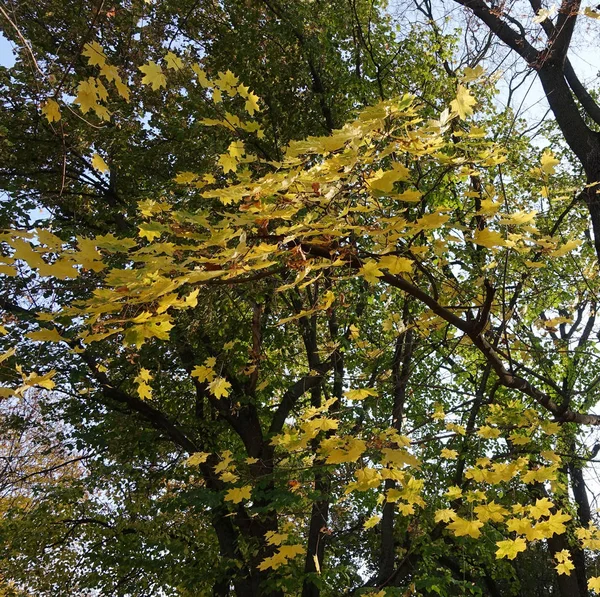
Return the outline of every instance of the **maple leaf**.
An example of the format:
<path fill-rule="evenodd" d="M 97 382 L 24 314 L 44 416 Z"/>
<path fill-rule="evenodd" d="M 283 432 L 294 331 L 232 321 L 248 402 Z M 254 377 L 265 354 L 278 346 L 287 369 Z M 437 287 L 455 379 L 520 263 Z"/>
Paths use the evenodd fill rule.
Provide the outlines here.
<path fill-rule="evenodd" d="M 456 512 L 450 509 L 438 509 L 435 514 L 435 522 L 448 522 L 454 520 L 457 516 Z"/>
<path fill-rule="evenodd" d="M 483 426 L 477 431 L 477 435 L 486 439 L 497 439 L 500 435 L 500 431 L 496 428 L 488 426 Z"/>
<path fill-rule="evenodd" d="M 530 514 L 535 518 L 540 518 L 544 516 L 549 516 L 551 508 L 554 507 L 553 502 L 547 498 L 541 498 L 537 499 L 535 505 L 529 507 Z"/>
<path fill-rule="evenodd" d="M 59 121 L 61 118 L 61 114 L 60 110 L 59 105 L 55 100 L 50 98 L 51 99 L 46 100 L 42 106 L 41 111 L 46 117 L 49 122 Z"/>
<path fill-rule="evenodd" d="M 546 174 L 553 174 L 555 170 L 555 167 L 561 162 L 557 159 L 556 159 L 550 150 L 546 149 L 543 153 L 541 159 L 541 170 Z"/>
<path fill-rule="evenodd" d="M 104 53 L 103 48 L 95 41 L 91 41 L 93 42 L 86 43 L 82 52 L 82 54 L 88 58 L 88 64 L 92 66 L 103 66 L 106 61 L 106 56 Z"/>
<path fill-rule="evenodd" d="M 152 397 L 152 389 L 150 385 L 146 383 L 143 382 L 138 384 L 138 388 L 137 392 L 140 399 L 144 400 L 148 399 Z"/>
<path fill-rule="evenodd" d="M 402 515 L 407 516 L 414 514 L 414 505 L 410 504 L 401 503 L 397 506 L 399 511 Z"/>
<path fill-rule="evenodd" d="M 477 65 L 475 68 L 465 67 L 463 73 L 462 80 L 465 82 L 470 82 L 480 77 L 484 74 L 485 70 L 481 65 Z"/>
<path fill-rule="evenodd" d="M 227 380 L 222 377 L 218 377 L 209 384 L 209 390 L 214 396 L 218 398 L 227 397 L 231 388 L 231 384 Z"/>
<path fill-rule="evenodd" d="M 231 96 L 233 96 L 238 92 L 235 88 L 238 83 L 238 78 L 228 69 L 226 73 L 218 72 L 218 78 L 215 82 L 220 88 L 222 90 L 226 92 Z"/>
<path fill-rule="evenodd" d="M 130 91 L 126 84 L 119 78 L 119 79 L 115 80 L 115 84 L 117 91 L 122 98 L 126 100 L 125 101 L 129 102 L 130 98 Z"/>
<path fill-rule="evenodd" d="M 479 520 L 484 523 L 491 519 L 494 522 L 500 522 L 504 520 L 504 516 L 509 513 L 505 508 L 493 501 L 476 507 L 473 509 Z"/>
<path fill-rule="evenodd" d="M 378 278 L 383 276 L 384 274 L 379 268 L 379 263 L 373 260 L 365 261 L 363 265 L 359 270 L 358 273 L 364 277 L 366 281 L 372 284 L 376 282 Z"/>
<path fill-rule="evenodd" d="M 489 248 L 493 248 L 499 246 L 509 246 L 513 243 L 504 239 L 502 235 L 498 232 L 486 228 L 482 230 L 477 229 L 473 237 L 473 243 Z"/>
<path fill-rule="evenodd" d="M 198 179 L 198 175 L 192 172 L 185 171 L 183 172 L 178 172 L 173 179 L 175 183 L 182 184 L 189 184 Z"/>
<path fill-rule="evenodd" d="M 200 383 L 207 381 L 209 382 L 213 380 L 216 374 L 212 368 L 205 366 L 195 366 L 191 373 L 193 377 L 197 378 Z"/>
<path fill-rule="evenodd" d="M 97 170 L 104 173 L 109 171 L 109 167 L 101 156 L 97 153 L 95 153 L 92 158 L 91 163 L 92 167 Z"/>
<path fill-rule="evenodd" d="M 120 80 L 120 76 L 119 76 L 117 67 L 113 65 L 103 64 L 100 69 L 100 74 L 105 77 L 108 82 Z"/>
<path fill-rule="evenodd" d="M 230 171 L 236 172 L 237 166 L 237 161 L 234 157 L 229 154 L 223 154 L 219 157 L 218 164 L 223 168 L 223 172 L 226 173 Z"/>
<path fill-rule="evenodd" d="M 245 154 L 245 149 L 243 141 L 234 141 L 229 145 L 228 150 L 229 154 L 234 158 L 242 158 Z"/>
<path fill-rule="evenodd" d="M 596 576 L 598 577 L 590 577 L 588 580 L 588 589 L 591 590 L 595 591 L 596 593 L 600 593 L 600 576 Z"/>
<path fill-rule="evenodd" d="M 559 249 L 555 250 L 550 253 L 553 257 L 561 257 L 568 253 L 574 249 L 580 246 L 583 242 L 582 240 L 575 239 L 565 242 Z"/>
<path fill-rule="evenodd" d="M 392 191 L 394 183 L 398 181 L 405 181 L 409 179 L 410 175 L 410 171 L 405 166 L 398 162 L 393 162 L 392 169 L 387 171 L 379 170 L 371 178 L 367 179 L 370 189 L 388 193 Z"/>
<path fill-rule="evenodd" d="M 253 116 L 255 112 L 260 110 L 260 107 L 258 103 L 259 97 L 253 93 L 251 91 L 247 96 L 245 104 L 245 109 L 247 113 Z"/>
<path fill-rule="evenodd" d="M 569 576 L 574 568 L 574 566 L 570 559 L 568 559 L 555 566 L 556 571 L 557 570 L 558 575 L 565 575 Z"/>
<path fill-rule="evenodd" d="M 52 390 L 55 386 L 55 382 L 51 379 L 55 376 L 56 372 L 55 370 L 51 370 L 51 371 L 43 375 L 39 375 L 36 373 L 32 373 L 24 380 L 29 387 L 38 386 L 48 390 Z"/>
<path fill-rule="evenodd" d="M 483 525 L 483 523 L 477 520 L 468 520 L 457 516 L 453 522 L 449 523 L 447 528 L 453 531 L 454 535 L 458 537 L 461 536 L 470 536 L 476 540 L 481 534 L 480 529 Z"/>
<path fill-rule="evenodd" d="M 363 525 L 364 530 L 365 529 L 369 529 L 375 526 L 380 522 L 381 518 L 381 516 L 374 515 L 367 519 Z"/>
<path fill-rule="evenodd" d="M 467 88 L 460 84 L 459 83 L 457 90 L 456 99 L 451 102 L 451 107 L 452 111 L 458 114 L 460 118 L 464 120 L 469 115 L 473 113 L 473 106 L 478 102 L 470 94 Z"/>
<path fill-rule="evenodd" d="M 46 329 L 28 333 L 25 336 L 35 341 L 44 342 L 65 342 L 68 340 L 61 336 L 59 332 L 54 327 L 50 329 Z"/>
<path fill-rule="evenodd" d="M 264 560 L 259 564 L 258 569 L 263 571 L 269 568 L 275 570 L 287 563 L 287 561 L 305 552 L 303 545 L 285 545 L 280 547 L 278 551 L 272 556 Z"/>
<path fill-rule="evenodd" d="M 142 79 L 142 84 L 151 85 L 153 90 L 157 90 L 162 87 L 166 87 L 166 78 L 163 73 L 160 65 L 152 61 L 150 61 L 145 65 L 138 68 L 145 75 Z"/>
<path fill-rule="evenodd" d="M 396 275 L 402 273 L 411 273 L 413 262 L 407 258 L 390 255 L 387 255 L 380 258 L 379 263 L 379 267 L 388 270 L 390 274 Z"/>
<path fill-rule="evenodd" d="M 183 60 L 171 51 L 169 51 L 165 56 L 165 60 L 167 64 L 167 68 L 175 70 L 182 70 L 184 66 Z"/>
<path fill-rule="evenodd" d="M 512 560 L 521 552 L 526 550 L 526 540 L 520 537 L 513 540 L 507 540 L 495 542 L 498 549 L 496 552 L 496 559 L 506 558 Z"/>
<path fill-rule="evenodd" d="M 455 450 L 447 449 L 448 448 L 443 448 L 440 453 L 441 457 L 443 458 L 452 459 L 456 459 L 459 453 Z"/>
<path fill-rule="evenodd" d="M 205 71 L 197 63 L 193 63 L 191 67 L 193 71 L 197 76 L 199 82 L 202 87 L 207 88 L 211 87 L 211 83 L 207 77 Z"/>
<path fill-rule="evenodd" d="M 535 219 L 537 212 L 536 210 L 529 211 L 531 212 L 519 211 L 514 213 L 503 217 L 499 220 L 499 223 L 505 225 L 519 225 L 531 222 Z"/>
<path fill-rule="evenodd" d="M 206 452 L 196 452 L 191 455 L 184 461 L 184 465 L 189 466 L 197 466 L 206 462 L 210 454 Z"/>
<path fill-rule="evenodd" d="M 224 498 L 225 501 L 230 501 L 237 504 L 244 500 L 249 500 L 251 497 L 252 487 L 249 485 L 237 488 L 233 488 L 227 491 Z"/>
<path fill-rule="evenodd" d="M 449 500 L 453 500 L 458 498 L 462 496 L 463 493 L 461 488 L 457 486 L 452 486 L 450 487 L 449 487 L 445 494 L 448 498 Z"/>
<path fill-rule="evenodd" d="M 369 396 L 376 396 L 378 395 L 377 391 L 371 388 L 362 388 L 360 389 L 350 390 L 345 393 L 345 397 L 351 400 L 358 400 L 356 401 L 363 400 Z"/>
<path fill-rule="evenodd" d="M 97 105 L 98 97 L 94 78 L 92 77 L 80 82 L 77 89 L 77 95 L 74 102 L 80 105 L 81 110 L 84 114 L 91 110 L 94 110 Z"/>

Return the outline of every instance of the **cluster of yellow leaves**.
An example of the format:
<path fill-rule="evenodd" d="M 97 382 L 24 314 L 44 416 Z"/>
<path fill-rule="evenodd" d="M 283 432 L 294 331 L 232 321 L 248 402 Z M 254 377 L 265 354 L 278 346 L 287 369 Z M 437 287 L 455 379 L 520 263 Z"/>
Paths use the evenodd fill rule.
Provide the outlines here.
<path fill-rule="evenodd" d="M 16 372 L 21 378 L 21 384 L 15 388 L 5 387 L 0 387 L 0 400 L 14 396 L 21 397 L 29 390 L 33 388 L 42 388 L 48 390 L 52 390 L 55 386 L 53 378 L 56 374 L 56 370 L 52 370 L 43 375 L 33 372 L 28 374 L 23 371 L 22 366 L 18 364 L 14 367 Z M 0 355 L 0 363 L 4 362 L 15 355 L 17 348 L 13 348 L 1 354 Z"/>
<path fill-rule="evenodd" d="M 301 545 L 280 545 L 274 555 L 264 559 L 257 568 L 262 571 L 272 568 L 274 570 L 288 563 L 288 561 L 304 553 L 306 549 Z"/>
<path fill-rule="evenodd" d="M 571 516 L 558 509 L 552 512 L 555 507 L 553 502 L 547 498 L 540 498 L 533 504 L 529 506 L 518 504 L 512 505 L 512 512 L 494 501 L 488 501 L 484 492 L 475 492 L 468 498 L 485 502 L 472 508 L 474 518 L 468 519 L 461 517 L 454 509 L 440 509 L 436 511 L 435 521 L 449 523 L 447 528 L 453 532 L 455 536 L 469 536 L 476 539 L 481 535 L 481 528 L 488 522 L 493 522 L 496 526 L 500 523 L 504 523 L 508 532 L 518 535 L 513 539 L 508 539 L 497 542 L 496 558 L 514 559 L 518 554 L 526 549 L 528 542 L 547 539 L 556 534 L 560 535 L 566 532 L 565 523 L 571 520 Z M 447 496 L 451 501 L 464 496 L 458 487 L 449 489 Z M 559 560 L 561 566 L 559 573 L 568 574 L 569 562 L 565 560 Z"/>
<path fill-rule="evenodd" d="M 150 371 L 144 368 L 141 368 L 139 373 L 134 380 L 137 385 L 138 396 L 143 400 L 148 399 L 152 397 L 152 389 L 149 383 L 152 379 Z"/>

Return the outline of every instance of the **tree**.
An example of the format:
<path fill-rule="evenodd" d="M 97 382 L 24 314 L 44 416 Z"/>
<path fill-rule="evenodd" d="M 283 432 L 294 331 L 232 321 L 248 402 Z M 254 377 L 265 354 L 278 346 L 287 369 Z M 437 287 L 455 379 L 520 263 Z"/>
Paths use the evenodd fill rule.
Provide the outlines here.
<path fill-rule="evenodd" d="M 75 14 L 62 3 L 22 3 L 5 14 L 8 35 L 21 42 L 21 62 L 4 75 L 4 221 L 2 262 L 4 326 L 3 396 L 20 398 L 42 388 L 44 421 L 60 421 L 64 453 L 87 453 L 81 474 L 32 488 L 41 498 L 29 513 L 10 508 L 3 520 L 3 575 L 34 594 L 79 594 L 268 595 L 408 594 L 581 595 L 599 585 L 593 550 L 599 545 L 582 473 L 587 459 L 583 432 L 595 424 L 597 260 L 591 243 L 584 241 L 589 219 L 579 203 L 581 182 L 560 145 L 540 150 L 518 133 L 526 127 L 493 107 L 494 84 L 479 65 L 449 69 L 453 41 L 434 28 L 417 28 L 398 40 L 382 7 L 368 3 L 332 3 L 328 10 L 311 3 L 224 3 L 215 7 L 134 2 Z M 26 538 L 18 546 L 9 540 L 18 531 Z"/>

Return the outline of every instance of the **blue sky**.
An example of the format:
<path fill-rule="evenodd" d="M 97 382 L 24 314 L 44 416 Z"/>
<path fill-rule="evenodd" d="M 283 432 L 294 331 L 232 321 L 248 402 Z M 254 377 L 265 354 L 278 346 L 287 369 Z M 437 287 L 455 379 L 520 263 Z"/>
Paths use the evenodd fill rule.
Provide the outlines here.
<path fill-rule="evenodd" d="M 0 66 L 11 67 L 14 63 L 14 55 L 12 51 L 12 45 L 0 32 Z"/>

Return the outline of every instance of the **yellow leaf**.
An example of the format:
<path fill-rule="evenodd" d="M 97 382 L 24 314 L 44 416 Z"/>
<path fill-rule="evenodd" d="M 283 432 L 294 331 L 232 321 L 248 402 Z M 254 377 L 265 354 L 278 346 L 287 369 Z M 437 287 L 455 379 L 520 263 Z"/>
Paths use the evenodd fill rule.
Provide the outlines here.
<path fill-rule="evenodd" d="M 35 373 L 31 374 L 24 380 L 29 387 L 38 386 L 50 390 L 54 388 L 55 384 L 52 380 L 57 371 L 53 370 L 41 376 Z"/>
<path fill-rule="evenodd" d="M 207 381 L 209 382 L 213 380 L 216 374 L 214 370 L 210 367 L 204 366 L 196 366 L 191 373 L 192 376 L 197 378 L 200 383 Z"/>
<path fill-rule="evenodd" d="M 496 428 L 488 426 L 483 426 L 477 431 L 477 435 L 486 439 L 494 439 L 500 436 L 500 431 Z"/>
<path fill-rule="evenodd" d="M 583 9 L 583 15 L 589 18 L 598 19 L 600 19 L 600 12 L 594 11 L 591 7 L 587 6 Z"/>
<path fill-rule="evenodd" d="M 150 399 L 152 396 L 152 389 L 150 385 L 144 382 L 140 382 L 138 386 L 137 393 L 138 391 L 138 396 L 143 400 Z"/>
<path fill-rule="evenodd" d="M 127 85 L 126 85 L 120 78 L 115 80 L 115 84 L 117 91 L 122 98 L 126 100 L 125 101 L 129 102 L 130 98 L 130 91 Z"/>
<path fill-rule="evenodd" d="M 153 61 L 147 62 L 149 63 L 138 68 L 145 75 L 142 79 L 142 84 L 151 85 L 153 90 L 157 90 L 161 87 L 166 87 L 166 79 L 160 66 Z"/>
<path fill-rule="evenodd" d="M 206 462 L 210 454 L 206 452 L 196 452 L 189 456 L 183 463 L 187 466 L 197 466 Z"/>
<path fill-rule="evenodd" d="M 220 89 L 226 92 L 231 96 L 233 96 L 237 93 L 237 89 L 235 89 L 238 83 L 238 78 L 231 72 L 232 71 L 228 69 L 226 73 L 218 72 L 218 79 L 214 82 Z"/>
<path fill-rule="evenodd" d="M 464 69 L 462 79 L 465 82 L 470 82 L 480 77 L 485 73 L 484 69 L 481 65 L 477 65 L 477 66 L 473 68 L 467 67 Z"/>
<path fill-rule="evenodd" d="M 252 487 L 249 485 L 237 488 L 233 488 L 227 491 L 224 498 L 225 501 L 230 501 L 237 504 L 244 500 L 249 500 L 251 497 Z"/>
<path fill-rule="evenodd" d="M 223 172 L 226 173 L 230 171 L 236 172 L 237 168 L 237 161 L 234 157 L 229 154 L 223 154 L 219 157 L 218 164 L 223 168 Z"/>
<path fill-rule="evenodd" d="M 445 494 L 448 498 L 448 499 L 453 500 L 458 498 L 462 496 L 462 492 L 463 493 L 461 488 L 457 486 L 453 486 L 449 487 Z"/>
<path fill-rule="evenodd" d="M 485 215 L 492 216 L 497 213 L 501 206 L 501 202 L 495 202 L 491 199 L 481 199 L 481 207 L 477 213 L 477 215 Z"/>
<path fill-rule="evenodd" d="M 563 246 L 556 250 L 549 252 L 554 257 L 561 257 L 581 245 L 583 241 L 581 240 L 571 240 L 566 242 Z"/>
<path fill-rule="evenodd" d="M 541 170 L 546 174 L 553 174 L 555 170 L 555 167 L 561 162 L 557 159 L 556 159 L 550 150 L 546 149 L 543 153 L 541 159 Z"/>
<path fill-rule="evenodd" d="M 435 514 L 435 522 L 448 522 L 454 520 L 457 516 L 456 512 L 450 509 L 438 509 Z"/>
<path fill-rule="evenodd" d="M 574 566 L 570 559 L 568 559 L 558 564 L 555 568 L 556 569 L 558 574 L 561 575 L 565 575 L 569 576 L 574 568 Z"/>
<path fill-rule="evenodd" d="M 405 181 L 409 179 L 410 173 L 408 169 L 397 161 L 392 165 L 392 169 L 387 171 L 378 170 L 373 177 L 366 180 L 371 189 L 388 193 L 392 191 L 394 183 L 398 181 Z"/>
<path fill-rule="evenodd" d="M 515 244 L 510 241 L 505 240 L 499 232 L 493 231 L 486 228 L 482 230 L 477 229 L 472 239 L 474 243 L 488 248 L 492 248 L 498 246 L 510 246 Z"/>
<path fill-rule="evenodd" d="M 288 534 L 281 534 L 274 531 L 269 531 L 265 534 L 265 538 L 268 545 L 272 545 L 279 546 L 284 541 L 288 538 Z"/>
<path fill-rule="evenodd" d="M 453 531 L 454 535 L 458 537 L 461 536 L 470 536 L 476 540 L 481 534 L 479 529 L 483 526 L 482 522 L 475 520 L 470 521 L 457 516 L 453 522 L 449 523 L 447 528 Z"/>
<path fill-rule="evenodd" d="M 75 99 L 75 103 L 79 104 L 82 112 L 85 114 L 91 110 L 96 110 L 98 99 L 94 77 L 91 77 L 80 82 L 77 88 L 77 95 Z"/>
<path fill-rule="evenodd" d="M 600 576 L 596 576 L 598 577 L 590 577 L 588 580 L 588 589 L 591 590 L 595 591 L 596 593 L 600 593 Z M 600 14 L 599 17 L 600 19 Z"/>
<path fill-rule="evenodd" d="M 46 117 L 49 122 L 59 121 L 61 118 L 61 114 L 60 110 L 59 105 L 54 99 L 49 99 L 45 101 L 42 107 L 42 112 Z"/>
<path fill-rule="evenodd" d="M 382 256 L 379 261 L 379 267 L 388 270 L 390 274 L 396 275 L 402 273 L 410 273 L 412 270 L 412 261 L 408 258 L 389 255 Z"/>
<path fill-rule="evenodd" d="M 206 75 L 205 71 L 195 62 L 191 67 L 194 72 L 197 76 L 200 83 L 202 87 L 207 88 L 211 87 L 211 84 Z"/>
<path fill-rule="evenodd" d="M 0 363 L 4 362 L 6 360 L 12 356 L 16 353 L 16 347 L 14 347 L 1 354 L 0 355 Z"/>
<path fill-rule="evenodd" d="M 459 453 L 455 450 L 447 449 L 448 448 L 443 448 L 440 453 L 441 457 L 443 458 L 452 459 L 456 459 Z"/>
<path fill-rule="evenodd" d="M 274 570 L 287 563 L 289 559 L 291 559 L 305 552 L 303 545 L 286 545 L 280 547 L 278 551 L 272 556 L 264 560 L 259 564 L 258 569 L 262 571 L 271 568 Z"/>
<path fill-rule="evenodd" d="M 415 203 L 420 201 L 422 197 L 421 191 L 415 190 L 407 190 L 401 193 L 393 195 L 394 199 L 406 202 Z"/>
<path fill-rule="evenodd" d="M 499 223 L 505 225 L 520 225 L 534 220 L 537 213 L 536 209 L 529 212 L 519 211 L 514 213 L 503 217 L 499 220 Z"/>
<path fill-rule="evenodd" d="M 242 158 L 245 154 L 245 149 L 243 141 L 234 141 L 229 145 L 228 150 L 229 154 L 234 158 Z"/>
<path fill-rule="evenodd" d="M 381 516 L 374 515 L 367 519 L 363 525 L 364 530 L 365 529 L 369 529 L 377 525 L 381 519 Z"/>
<path fill-rule="evenodd" d="M 479 520 L 484 523 L 491 519 L 494 522 L 502 522 L 508 513 L 506 509 L 493 501 L 474 507 L 474 512 Z"/>
<path fill-rule="evenodd" d="M 82 54 L 88 58 L 88 64 L 92 66 L 96 65 L 100 66 L 104 65 L 106 61 L 106 57 L 102 48 L 96 41 L 91 41 L 93 42 L 86 43 L 82 52 Z"/>
<path fill-rule="evenodd" d="M 456 99 L 451 102 L 451 107 L 452 111 L 458 114 L 461 119 L 465 119 L 469 115 L 473 113 L 473 106 L 478 102 L 470 94 L 466 87 L 460 84 L 459 83 L 457 90 Z"/>
<path fill-rule="evenodd" d="M 363 265 L 359 270 L 358 273 L 364 277 L 367 282 L 372 283 L 377 282 L 377 278 L 381 277 L 385 274 L 379 269 L 379 264 L 373 260 L 365 261 Z"/>
<path fill-rule="evenodd" d="M 100 67 L 100 74 L 105 77 L 108 82 L 120 80 L 120 75 L 119 77 L 118 71 L 116 67 L 112 65 L 105 64 Z"/>
<path fill-rule="evenodd" d="M 102 157 L 96 152 L 93 156 L 91 161 L 92 167 L 99 171 L 104 173 L 109 171 L 109 168 Z"/>
<path fill-rule="evenodd" d="M 60 334 L 55 328 L 50 329 L 45 329 L 34 332 L 31 332 L 25 335 L 33 341 L 44 342 L 59 342 L 68 341 L 64 338 Z"/>
<path fill-rule="evenodd" d="M 209 384 L 209 390 L 215 397 L 220 398 L 228 396 L 231 385 L 227 380 L 222 377 L 218 377 Z"/>
<path fill-rule="evenodd" d="M 371 388 L 362 388 L 360 389 L 350 390 L 345 393 L 346 398 L 350 400 L 363 400 L 369 396 L 376 396 L 378 395 L 377 391 Z"/>
<path fill-rule="evenodd" d="M 535 518 L 539 518 L 550 515 L 550 510 L 554 505 L 552 501 L 547 498 L 541 498 L 537 499 L 535 505 L 529 507 L 530 515 Z"/>
<path fill-rule="evenodd" d="M 259 97 L 250 91 L 247 97 L 245 104 L 245 109 L 252 117 L 255 112 L 260 110 L 260 107 L 258 103 Z"/>
<path fill-rule="evenodd" d="M 186 172 L 178 172 L 174 178 L 174 182 L 181 184 L 188 184 L 194 182 L 198 177 L 198 175 L 192 172 L 184 171 Z"/>
<path fill-rule="evenodd" d="M 165 60 L 167 64 L 167 68 L 175 70 L 179 70 L 183 69 L 184 64 L 182 60 L 175 54 L 170 50 L 165 56 Z"/>
<path fill-rule="evenodd" d="M 496 559 L 506 558 L 511 560 L 515 559 L 516 555 L 521 552 L 526 550 L 526 543 L 525 539 L 519 537 L 513 540 L 505 540 L 496 542 L 498 549 L 496 552 Z"/>

